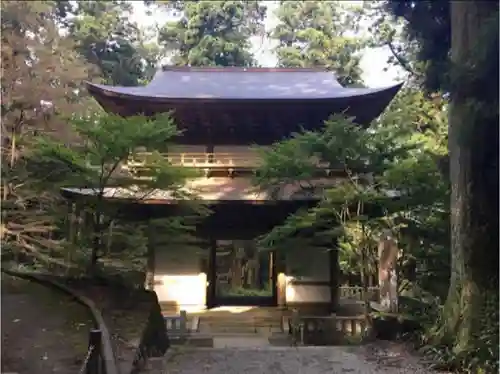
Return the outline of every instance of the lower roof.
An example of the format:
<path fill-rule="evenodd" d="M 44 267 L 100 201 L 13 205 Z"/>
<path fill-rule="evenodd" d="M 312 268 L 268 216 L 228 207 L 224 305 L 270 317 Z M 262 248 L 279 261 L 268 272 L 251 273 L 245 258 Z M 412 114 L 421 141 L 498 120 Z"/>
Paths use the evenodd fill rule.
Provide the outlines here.
<path fill-rule="evenodd" d="M 309 198 L 302 193 L 302 189 L 299 183 L 284 186 L 275 194 L 261 190 L 253 186 L 249 178 L 211 177 L 213 178 L 197 178 L 187 182 L 184 191 L 196 198 L 206 202 L 231 201 L 257 201 L 261 202 L 270 201 L 291 201 L 296 199 L 303 200 Z M 123 188 L 109 187 L 104 190 L 104 198 L 108 199 L 130 201 L 141 203 L 167 204 L 179 200 L 171 191 L 164 190 L 142 191 L 138 188 Z M 100 191 L 92 188 L 63 188 L 61 192 L 75 196 L 96 196 Z M 317 179 L 316 184 L 319 188 L 333 185 L 337 181 L 334 179 Z"/>
<path fill-rule="evenodd" d="M 227 201 L 256 202 L 293 201 L 318 200 L 324 188 L 332 187 L 339 182 L 340 178 L 322 178 L 311 182 L 317 189 L 317 194 L 305 193 L 300 183 L 296 183 L 284 185 L 274 192 L 260 190 L 253 186 L 249 178 L 238 178 L 214 177 L 212 178 L 197 178 L 187 182 L 184 191 L 191 194 L 195 198 L 208 203 L 214 203 Z M 170 204 L 180 200 L 170 191 L 164 190 L 142 191 L 138 188 L 127 188 L 109 187 L 104 189 L 104 198 L 109 200 L 147 204 Z M 63 188 L 62 193 L 67 197 L 92 197 L 98 195 L 99 190 L 91 188 Z M 387 191 L 387 197 L 395 197 L 399 195 L 393 191 Z"/>

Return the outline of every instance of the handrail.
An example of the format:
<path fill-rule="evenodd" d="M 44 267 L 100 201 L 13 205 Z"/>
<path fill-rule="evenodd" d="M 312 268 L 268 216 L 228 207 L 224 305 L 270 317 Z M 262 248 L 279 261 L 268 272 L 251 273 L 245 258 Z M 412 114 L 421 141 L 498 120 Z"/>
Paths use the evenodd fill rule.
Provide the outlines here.
<path fill-rule="evenodd" d="M 244 153 L 236 153 L 220 152 L 206 153 L 198 152 L 176 153 L 160 153 L 160 155 L 166 158 L 171 163 L 176 166 L 212 168 L 223 167 L 235 167 L 254 168 L 260 166 L 262 161 L 255 152 L 251 152 Z M 127 168 L 144 167 L 147 163 L 146 158 L 153 153 L 150 152 L 141 152 L 136 154 L 134 158 L 129 159 L 126 166 Z M 317 162 L 317 167 L 323 169 L 329 169 L 329 164 Z"/>
<path fill-rule="evenodd" d="M 260 163 L 260 159 L 255 155 L 249 152 L 245 154 L 237 153 L 196 153 L 160 153 L 161 156 L 165 157 L 168 161 L 174 165 L 179 166 L 206 167 L 257 167 Z M 135 159 L 128 160 L 128 167 L 140 167 L 146 165 L 146 157 L 152 153 L 142 152 L 144 153 L 137 153 Z"/>

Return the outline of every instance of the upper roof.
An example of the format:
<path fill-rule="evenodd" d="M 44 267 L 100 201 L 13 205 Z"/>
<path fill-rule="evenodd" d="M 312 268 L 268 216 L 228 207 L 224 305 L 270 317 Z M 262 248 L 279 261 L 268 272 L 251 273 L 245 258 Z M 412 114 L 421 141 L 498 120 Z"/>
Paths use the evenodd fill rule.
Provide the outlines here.
<path fill-rule="evenodd" d="M 356 97 L 379 93 L 393 89 L 400 84 L 382 88 L 345 88 L 340 85 L 332 72 L 313 69 L 286 69 L 215 67 L 204 68 L 182 67 L 165 67 L 156 73 L 153 79 L 148 85 L 135 87 L 113 86 L 87 83 L 91 91 L 97 91 L 104 95 L 109 94 L 144 100 L 179 99 L 210 99 L 233 100 L 293 100 L 336 99 Z"/>

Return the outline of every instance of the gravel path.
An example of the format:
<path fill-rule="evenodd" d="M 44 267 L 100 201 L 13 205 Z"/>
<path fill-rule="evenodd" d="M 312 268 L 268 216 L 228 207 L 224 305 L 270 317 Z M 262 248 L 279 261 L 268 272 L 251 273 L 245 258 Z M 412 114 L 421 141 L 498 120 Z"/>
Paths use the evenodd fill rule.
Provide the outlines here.
<path fill-rule="evenodd" d="M 362 374 L 430 374 L 434 372 L 425 368 L 418 359 L 407 352 L 394 346 L 381 344 L 376 346 L 371 345 L 358 347 L 280 347 L 196 349 L 180 348 L 172 352 L 161 362 L 157 360 L 146 374 L 283 374 L 328 374 L 339 373 Z"/>

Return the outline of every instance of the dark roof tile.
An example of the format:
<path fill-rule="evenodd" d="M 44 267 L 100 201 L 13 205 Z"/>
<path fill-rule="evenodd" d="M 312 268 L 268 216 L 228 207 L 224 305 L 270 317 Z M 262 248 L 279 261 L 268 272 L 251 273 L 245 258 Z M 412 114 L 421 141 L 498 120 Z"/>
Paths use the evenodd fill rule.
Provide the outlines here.
<path fill-rule="evenodd" d="M 111 93 L 145 99 L 149 98 L 162 99 L 220 99 L 251 100 L 296 99 L 330 99 L 360 96 L 385 91 L 396 86 L 380 88 L 345 88 L 341 86 L 331 72 L 306 69 L 212 68 L 167 68 L 158 71 L 151 82 L 147 86 L 132 87 L 110 86 L 87 83 L 92 87 L 100 91 L 107 91 Z"/>

